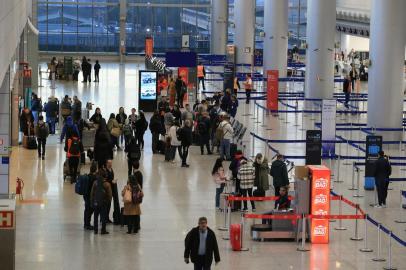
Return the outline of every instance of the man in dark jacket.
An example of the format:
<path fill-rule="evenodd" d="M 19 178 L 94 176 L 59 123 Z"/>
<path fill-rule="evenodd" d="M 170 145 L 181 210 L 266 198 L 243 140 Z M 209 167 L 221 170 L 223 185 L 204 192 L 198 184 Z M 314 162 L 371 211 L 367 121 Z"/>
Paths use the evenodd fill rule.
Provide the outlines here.
<path fill-rule="evenodd" d="M 344 104 L 347 109 L 349 106 L 348 104 L 350 99 L 351 91 L 351 79 L 349 75 L 346 75 L 343 82 L 343 91 L 345 95 L 345 100 Z"/>
<path fill-rule="evenodd" d="M 158 151 L 159 136 L 161 133 L 165 133 L 165 129 L 162 123 L 161 118 L 161 117 L 158 110 L 156 110 L 150 120 L 149 127 L 150 130 L 152 134 L 152 148 L 153 154 L 156 154 Z"/>
<path fill-rule="evenodd" d="M 207 112 L 203 112 L 202 116 L 198 120 L 197 129 L 199 134 L 201 155 L 204 155 L 204 147 L 205 145 L 207 150 L 208 156 L 212 154 L 210 147 L 210 131 L 211 123 L 209 115 Z"/>
<path fill-rule="evenodd" d="M 288 186 L 289 185 L 289 181 L 287 169 L 285 162 L 283 161 L 284 159 L 283 155 L 279 154 L 278 154 L 276 159 L 272 164 L 270 173 L 273 178 L 273 183 L 275 191 L 275 196 L 280 196 L 280 188 L 284 186 Z"/>
<path fill-rule="evenodd" d="M 220 261 L 220 256 L 217 242 L 215 234 L 207 225 L 207 218 L 202 216 L 199 220 L 199 226 L 192 229 L 187 235 L 185 239 L 185 244 L 184 259 L 185 263 L 189 264 L 189 257 L 194 265 L 194 269 L 203 270 L 210 270 L 212 263 L 214 254 L 215 263 L 218 264 Z"/>
<path fill-rule="evenodd" d="M 141 157 L 141 150 L 139 144 L 137 144 L 137 142 L 136 138 L 132 137 L 128 143 L 125 148 L 125 152 L 127 153 L 128 169 L 128 175 L 129 177 L 132 173 L 132 169 L 134 161 L 139 161 Z"/>
<path fill-rule="evenodd" d="M 377 189 L 378 199 L 378 203 L 379 204 L 374 207 L 381 208 L 383 207 L 386 208 L 386 201 L 387 193 L 389 182 L 389 176 L 391 175 L 392 169 L 387 157 L 385 156 L 384 151 L 380 151 L 378 160 L 376 160 L 375 165 L 374 178 L 375 176 L 375 182 Z"/>
<path fill-rule="evenodd" d="M 183 99 L 186 92 L 185 93 L 185 89 L 186 85 L 184 81 L 183 81 L 181 76 L 178 76 L 175 82 L 175 86 L 177 97 L 177 105 L 181 108 L 183 108 Z"/>
<path fill-rule="evenodd" d="M 59 109 L 59 104 L 58 99 L 56 99 L 56 98 L 52 96 L 48 98 L 48 102 L 45 105 L 46 118 L 48 125 L 50 129 L 50 134 L 55 134 L 55 126 L 58 115 Z"/>
<path fill-rule="evenodd" d="M 71 116 L 68 116 L 62 129 L 62 132 L 60 138 L 60 142 L 62 143 L 66 135 L 66 139 L 68 139 L 72 137 L 72 134 L 76 134 L 78 136 L 80 133 L 78 128 L 76 124 L 75 125 Z"/>

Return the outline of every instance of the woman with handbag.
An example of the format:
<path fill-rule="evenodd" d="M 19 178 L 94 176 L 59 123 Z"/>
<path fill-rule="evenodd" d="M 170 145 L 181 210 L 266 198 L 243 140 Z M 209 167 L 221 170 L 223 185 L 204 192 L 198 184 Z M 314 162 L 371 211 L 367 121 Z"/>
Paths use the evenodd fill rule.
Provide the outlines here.
<path fill-rule="evenodd" d="M 122 149 L 119 147 L 118 140 L 121 134 L 121 129 L 119 124 L 115 117 L 114 113 L 111 113 L 107 125 L 107 127 L 109 131 L 111 136 L 112 145 L 113 149 L 115 145 L 117 148 L 117 150 Z"/>
<path fill-rule="evenodd" d="M 141 211 L 140 204 L 142 203 L 143 195 L 142 187 L 142 183 L 140 183 L 139 178 L 134 174 L 129 177 L 129 180 L 123 190 L 122 193 L 124 205 L 124 209 L 123 214 L 127 220 L 128 228 L 127 234 L 135 233 L 134 234 L 138 233 L 140 226 L 140 219 Z M 138 163 L 138 167 L 139 165 L 138 161 L 134 163 Z"/>

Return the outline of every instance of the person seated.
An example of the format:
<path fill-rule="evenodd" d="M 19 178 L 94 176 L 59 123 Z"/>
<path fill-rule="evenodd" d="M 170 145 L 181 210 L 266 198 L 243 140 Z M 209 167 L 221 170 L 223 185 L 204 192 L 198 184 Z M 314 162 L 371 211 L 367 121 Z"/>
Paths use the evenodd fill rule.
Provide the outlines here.
<path fill-rule="evenodd" d="M 291 202 L 289 197 L 288 196 L 288 191 L 287 187 L 281 187 L 280 190 L 280 195 L 278 199 L 276 200 L 275 205 L 275 209 L 277 209 L 279 211 L 286 210 L 290 209 L 290 206 Z"/>

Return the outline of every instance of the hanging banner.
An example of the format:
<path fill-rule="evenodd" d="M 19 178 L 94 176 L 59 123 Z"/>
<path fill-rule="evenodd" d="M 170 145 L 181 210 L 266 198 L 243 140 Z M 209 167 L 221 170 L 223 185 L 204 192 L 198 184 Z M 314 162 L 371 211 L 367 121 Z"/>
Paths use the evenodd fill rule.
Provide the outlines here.
<path fill-rule="evenodd" d="M 322 106 L 322 141 L 335 141 L 336 131 L 336 99 L 322 99 Z M 335 142 L 322 142 L 322 157 L 330 157 L 335 155 Z"/>
<path fill-rule="evenodd" d="M 263 49 L 255 49 L 254 52 L 254 66 L 258 67 L 262 67 L 263 65 Z"/>
<path fill-rule="evenodd" d="M 365 167 L 365 176 L 364 189 L 367 190 L 373 190 L 375 186 L 375 179 L 374 175 L 375 167 L 375 163 L 378 158 L 379 151 L 383 150 L 382 149 L 382 136 L 381 136 L 370 135 L 366 136 L 366 144 Z"/>
<path fill-rule="evenodd" d="M 236 49 L 234 45 L 227 45 L 226 58 L 226 60 L 224 65 L 223 84 L 223 88 L 225 92 L 227 88 L 228 89 L 233 89 L 234 87 L 234 80 L 236 68 L 235 69 L 236 56 L 235 51 Z"/>
<path fill-rule="evenodd" d="M 330 211 L 330 169 L 324 166 L 308 166 L 311 174 L 311 215 L 329 215 Z M 329 219 L 312 219 L 311 224 L 311 242 L 314 244 L 325 244 L 329 242 Z"/>
<path fill-rule="evenodd" d="M 189 84 L 189 69 L 186 67 L 179 67 L 178 70 L 178 76 L 181 76 L 182 80 L 184 81 L 188 88 L 190 87 Z M 188 103 L 188 94 L 187 92 L 184 96 L 184 102 L 185 104 Z"/>
<path fill-rule="evenodd" d="M 305 164 L 308 165 L 320 165 L 321 163 L 321 142 L 322 132 L 319 130 L 307 130 L 306 133 L 306 155 Z"/>
<path fill-rule="evenodd" d="M 153 38 L 151 37 L 146 37 L 145 40 L 145 55 L 148 56 L 152 56 L 153 54 Z"/>
<path fill-rule="evenodd" d="M 278 70 L 267 70 L 267 109 L 270 110 L 278 110 Z"/>

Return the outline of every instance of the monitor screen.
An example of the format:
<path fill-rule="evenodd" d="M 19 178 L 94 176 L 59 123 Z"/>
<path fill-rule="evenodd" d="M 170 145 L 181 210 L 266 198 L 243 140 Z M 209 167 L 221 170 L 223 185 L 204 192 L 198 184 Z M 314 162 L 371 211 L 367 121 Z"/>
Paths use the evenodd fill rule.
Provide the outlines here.
<path fill-rule="evenodd" d="M 156 100 L 157 96 L 157 72 L 153 71 L 140 71 L 140 99 L 143 100 Z"/>

